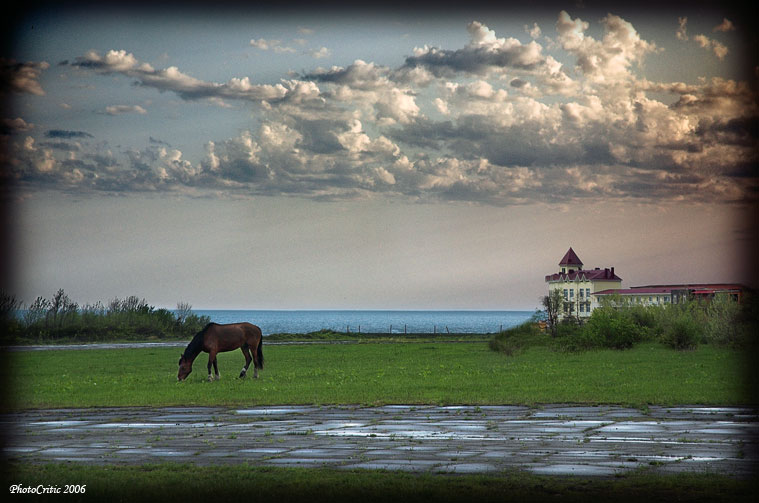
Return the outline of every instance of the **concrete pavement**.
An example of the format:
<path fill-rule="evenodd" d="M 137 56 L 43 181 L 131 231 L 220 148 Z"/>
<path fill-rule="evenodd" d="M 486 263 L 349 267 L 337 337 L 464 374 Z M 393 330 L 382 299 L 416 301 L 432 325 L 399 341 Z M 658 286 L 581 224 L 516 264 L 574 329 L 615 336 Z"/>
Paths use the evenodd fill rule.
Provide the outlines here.
<path fill-rule="evenodd" d="M 749 477 L 757 472 L 757 411 L 745 408 L 721 407 L 651 407 L 647 410 L 614 406 L 578 406 L 559 404 L 533 407 L 517 406 L 412 406 L 400 405 L 376 407 L 316 406 L 286 406 L 238 408 L 151 408 L 65 409 L 22 412 L 0 416 L 1 425 L 8 435 L 4 453 L 6 459 L 23 462 L 140 463 L 177 462 L 203 464 L 245 463 L 259 465 L 381 469 L 422 472 L 493 473 L 517 467 L 538 474 L 609 476 L 643 467 L 661 472 L 715 472 Z"/>

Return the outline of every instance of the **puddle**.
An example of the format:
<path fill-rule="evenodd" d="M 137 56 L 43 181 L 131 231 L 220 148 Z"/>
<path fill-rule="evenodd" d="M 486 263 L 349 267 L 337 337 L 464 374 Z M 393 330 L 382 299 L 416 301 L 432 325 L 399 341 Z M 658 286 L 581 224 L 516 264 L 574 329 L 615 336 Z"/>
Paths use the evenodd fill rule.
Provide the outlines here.
<path fill-rule="evenodd" d="M 532 467 L 528 467 L 527 470 L 540 475 L 568 475 L 591 476 L 611 476 L 618 473 L 618 469 L 611 467 L 604 466 L 586 465 L 562 464 Z"/>
<path fill-rule="evenodd" d="M 316 409 L 309 407 L 290 407 L 286 408 L 273 408 L 251 409 L 243 409 L 235 410 L 234 413 L 242 415 L 277 415 L 305 413 L 314 411 Z"/>
<path fill-rule="evenodd" d="M 454 464 L 435 469 L 436 472 L 451 473 L 485 473 L 499 470 L 496 466 L 480 463 L 465 463 L 463 464 Z"/>

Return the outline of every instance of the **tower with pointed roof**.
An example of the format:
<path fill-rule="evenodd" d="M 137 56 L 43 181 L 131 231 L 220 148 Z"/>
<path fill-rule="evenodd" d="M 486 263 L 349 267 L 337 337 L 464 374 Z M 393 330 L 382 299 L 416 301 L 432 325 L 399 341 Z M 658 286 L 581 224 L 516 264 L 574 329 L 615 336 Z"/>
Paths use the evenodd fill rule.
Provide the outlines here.
<path fill-rule="evenodd" d="M 597 267 L 593 269 L 583 269 L 584 265 L 574 250 L 570 247 L 559 263 L 559 272 L 545 276 L 545 280 L 548 284 L 549 290 L 559 289 L 562 294 L 563 302 L 559 314 L 560 319 L 570 316 L 580 318 L 588 318 L 594 309 L 599 306 L 595 293 L 610 289 L 621 288 L 622 279 L 615 274 L 614 267 L 601 269 Z"/>
<path fill-rule="evenodd" d="M 566 254 L 564 256 L 559 263 L 560 268 L 562 273 L 568 273 L 583 269 L 582 268 L 583 264 L 572 248 L 570 247 Z"/>

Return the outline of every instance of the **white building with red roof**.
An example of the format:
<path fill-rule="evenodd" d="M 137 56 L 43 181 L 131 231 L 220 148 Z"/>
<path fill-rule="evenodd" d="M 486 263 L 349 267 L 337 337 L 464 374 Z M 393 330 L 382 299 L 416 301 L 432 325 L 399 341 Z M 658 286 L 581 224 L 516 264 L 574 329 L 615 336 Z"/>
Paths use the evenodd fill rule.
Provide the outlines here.
<path fill-rule="evenodd" d="M 582 268 L 584 265 L 571 246 L 559 263 L 559 272 L 545 276 L 545 280 L 548 284 L 549 290 L 557 289 L 561 292 L 564 302 L 559 314 L 561 319 L 567 316 L 576 316 L 582 318 L 589 317 L 594 309 L 599 305 L 595 294 L 598 292 L 621 288 L 622 279 L 615 274 L 614 267 L 586 269 Z"/>
<path fill-rule="evenodd" d="M 614 267 L 586 269 L 571 246 L 559 263 L 559 272 L 544 276 L 550 290 L 558 289 L 561 293 L 564 302 L 559 312 L 560 319 L 570 316 L 575 316 L 581 319 L 589 317 L 594 309 L 598 307 L 603 299 L 619 298 L 623 305 L 637 305 L 646 306 L 679 303 L 692 298 L 710 299 L 718 295 L 728 295 L 732 299 L 740 302 L 749 289 L 745 285 L 727 283 L 655 285 L 638 286 L 625 289 L 621 288 L 622 279 L 616 275 Z"/>
<path fill-rule="evenodd" d="M 746 286 L 738 284 L 719 283 L 719 284 L 707 283 L 709 284 L 691 284 L 657 285 L 638 286 L 625 289 L 612 289 L 600 291 L 595 294 L 599 301 L 604 298 L 619 297 L 626 305 L 658 305 L 683 302 L 688 299 L 711 299 L 718 295 L 727 295 L 733 300 L 740 302 L 748 290 Z"/>

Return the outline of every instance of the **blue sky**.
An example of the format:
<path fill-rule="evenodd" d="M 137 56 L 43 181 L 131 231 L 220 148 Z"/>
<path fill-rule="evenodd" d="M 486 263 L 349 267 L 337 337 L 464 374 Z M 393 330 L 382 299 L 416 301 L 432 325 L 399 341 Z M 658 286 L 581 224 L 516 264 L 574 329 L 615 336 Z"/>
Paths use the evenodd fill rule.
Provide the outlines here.
<path fill-rule="evenodd" d="M 661 282 L 748 281 L 743 252 L 752 228 L 746 217 L 756 197 L 757 66 L 752 17 L 726 7 L 679 3 L 659 9 L 569 2 L 536 8 L 384 9 L 194 9 L 75 6 L 32 10 L 18 21 L 13 48 L 3 56 L 3 138 L 14 225 L 15 291 L 26 303 L 64 287 L 76 301 L 89 302 L 134 294 L 165 307 L 184 300 L 198 307 L 270 308 L 531 309 L 545 288 L 542 280 L 571 245 L 589 266 L 614 266 L 627 285 Z"/>

